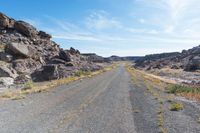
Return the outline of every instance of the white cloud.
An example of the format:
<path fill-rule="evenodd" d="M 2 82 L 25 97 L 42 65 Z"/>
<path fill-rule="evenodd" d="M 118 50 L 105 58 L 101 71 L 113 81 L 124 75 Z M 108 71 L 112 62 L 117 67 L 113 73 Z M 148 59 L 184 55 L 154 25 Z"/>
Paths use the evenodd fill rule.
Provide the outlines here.
<path fill-rule="evenodd" d="M 93 13 L 88 16 L 90 17 L 87 17 L 86 22 L 86 26 L 89 28 L 99 30 L 105 29 L 116 28 L 121 28 L 121 23 L 114 18 L 110 16 L 107 12 L 103 11 L 94 11 Z"/>
<path fill-rule="evenodd" d="M 137 34 L 139 33 L 140 34 L 158 34 L 158 31 L 153 29 L 140 29 L 130 28 L 125 29 L 129 32 Z"/>
<path fill-rule="evenodd" d="M 142 18 L 138 20 L 141 24 L 144 24 L 146 22 L 144 18 L 143 20 Z"/>

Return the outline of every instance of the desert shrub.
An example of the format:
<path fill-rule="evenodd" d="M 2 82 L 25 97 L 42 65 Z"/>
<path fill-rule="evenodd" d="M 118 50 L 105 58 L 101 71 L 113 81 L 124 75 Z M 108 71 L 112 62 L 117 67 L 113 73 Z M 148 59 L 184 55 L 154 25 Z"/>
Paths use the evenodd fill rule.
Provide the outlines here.
<path fill-rule="evenodd" d="M 181 103 L 173 102 L 175 103 L 171 103 L 170 108 L 171 111 L 176 111 L 183 110 L 183 104 Z"/>
<path fill-rule="evenodd" d="M 33 88 L 33 83 L 34 82 L 30 81 L 26 83 L 25 82 L 23 89 L 24 90 L 29 90 Z"/>

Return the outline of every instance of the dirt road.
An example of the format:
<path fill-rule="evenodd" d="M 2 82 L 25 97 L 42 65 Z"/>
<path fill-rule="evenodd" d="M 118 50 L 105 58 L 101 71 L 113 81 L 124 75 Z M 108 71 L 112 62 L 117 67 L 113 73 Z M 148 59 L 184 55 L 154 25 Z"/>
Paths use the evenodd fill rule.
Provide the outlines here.
<path fill-rule="evenodd" d="M 153 99 L 151 95 L 144 95 L 145 88 L 136 88 L 132 83 L 130 74 L 125 69 L 122 64 L 120 67 L 92 78 L 88 78 L 58 87 L 48 92 L 37 94 L 32 94 L 21 100 L 11 101 L 13 100 L 4 101 L 0 101 L 0 133 L 156 133 L 160 132 L 157 120 L 157 113 L 158 103 Z M 178 131 L 182 131 L 184 124 L 189 124 L 188 128 L 181 133 L 195 133 L 200 132 L 200 128 L 199 125 L 190 114 L 182 113 L 182 116 L 185 116 L 186 122 L 182 124 L 179 123 L 178 127 L 173 127 L 166 123 L 166 127 L 170 129 L 170 131 L 179 133 Z M 169 116 L 173 117 L 166 120 L 171 124 L 171 120 L 177 116 Z M 199 111 L 195 107 L 196 114 Z M 178 117 L 182 120 L 182 117 Z"/>

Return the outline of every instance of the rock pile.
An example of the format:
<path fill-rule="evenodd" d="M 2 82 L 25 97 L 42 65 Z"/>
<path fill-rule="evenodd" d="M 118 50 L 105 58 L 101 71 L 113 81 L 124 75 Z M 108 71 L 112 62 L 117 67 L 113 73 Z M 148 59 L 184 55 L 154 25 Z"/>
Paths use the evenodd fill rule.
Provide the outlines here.
<path fill-rule="evenodd" d="M 17 21 L 7 16 L 0 12 L 0 84 L 4 84 L 19 83 L 23 83 L 29 81 L 29 80 L 40 81 L 56 79 L 67 77 L 74 73 L 75 71 L 82 70 L 92 71 L 102 68 L 97 65 L 86 56 L 81 55 L 79 51 L 73 48 L 69 50 L 64 50 L 59 47 L 59 45 L 51 40 L 52 36 L 48 34 L 43 31 L 37 31 L 37 29 L 31 25 L 23 21 Z"/>

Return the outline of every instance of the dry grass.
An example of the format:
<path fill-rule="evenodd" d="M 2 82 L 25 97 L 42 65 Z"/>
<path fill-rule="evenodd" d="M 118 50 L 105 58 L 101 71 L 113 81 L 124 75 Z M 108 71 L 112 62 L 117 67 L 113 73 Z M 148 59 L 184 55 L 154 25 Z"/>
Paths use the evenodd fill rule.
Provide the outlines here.
<path fill-rule="evenodd" d="M 198 93 L 194 93 L 188 92 L 190 93 L 181 93 L 177 95 L 182 96 L 186 98 L 191 100 L 200 101 L 200 94 Z"/>
<path fill-rule="evenodd" d="M 22 91 L 18 91 L 14 92 L 12 91 L 9 91 L 5 92 L 2 96 L 1 94 L 1 99 L 7 99 L 16 100 L 23 99 L 26 97 L 20 92 Z"/>
<path fill-rule="evenodd" d="M 68 83 L 88 77 L 89 78 L 95 76 L 104 72 L 109 71 L 117 67 L 117 64 L 114 64 L 109 66 L 104 68 L 104 69 L 93 72 L 88 73 L 84 73 L 82 72 L 77 75 L 76 75 L 66 78 L 44 82 L 39 83 L 27 82 L 28 83 L 24 84 L 24 88 L 20 90 L 14 91 L 8 91 L 3 93 L 0 97 L 2 99 L 9 99 L 16 100 L 25 98 L 26 93 L 27 94 L 34 93 L 38 93 L 45 92 L 56 87 L 64 84 L 68 84 Z"/>

